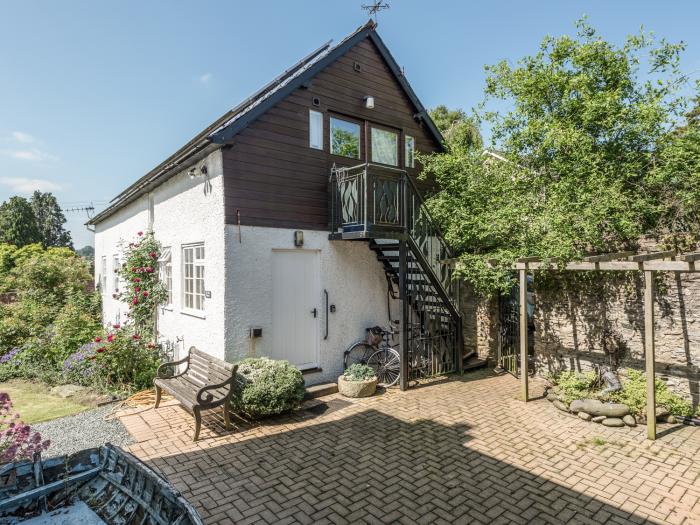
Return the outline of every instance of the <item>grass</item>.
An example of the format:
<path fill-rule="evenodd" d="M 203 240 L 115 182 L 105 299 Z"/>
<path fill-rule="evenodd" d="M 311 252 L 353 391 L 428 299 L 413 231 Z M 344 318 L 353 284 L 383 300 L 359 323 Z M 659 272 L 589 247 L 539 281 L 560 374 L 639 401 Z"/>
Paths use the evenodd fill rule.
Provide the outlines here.
<path fill-rule="evenodd" d="M 10 395 L 14 411 L 21 413 L 21 420 L 29 425 L 79 413 L 90 407 L 71 400 L 49 394 L 49 387 L 41 383 L 14 380 L 0 384 L 0 392 L 6 392 Z"/>

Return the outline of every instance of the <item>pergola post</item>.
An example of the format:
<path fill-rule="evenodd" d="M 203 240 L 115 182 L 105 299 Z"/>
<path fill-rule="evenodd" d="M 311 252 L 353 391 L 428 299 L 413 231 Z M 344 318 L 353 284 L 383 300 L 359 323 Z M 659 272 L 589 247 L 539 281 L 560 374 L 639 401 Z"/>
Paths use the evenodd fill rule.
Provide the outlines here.
<path fill-rule="evenodd" d="M 654 303 L 655 289 L 654 276 L 654 272 L 646 269 L 644 273 L 645 286 L 644 293 L 644 304 L 645 336 L 644 341 L 646 372 L 647 400 L 647 437 L 652 440 L 656 440 L 656 407 L 655 384 L 655 362 Z"/>
<path fill-rule="evenodd" d="M 528 381 L 528 326 L 527 303 L 527 269 L 521 269 L 519 272 L 519 294 L 520 320 L 519 324 L 520 334 L 520 352 L 521 396 L 522 400 L 528 402 L 528 392 L 529 388 Z"/>

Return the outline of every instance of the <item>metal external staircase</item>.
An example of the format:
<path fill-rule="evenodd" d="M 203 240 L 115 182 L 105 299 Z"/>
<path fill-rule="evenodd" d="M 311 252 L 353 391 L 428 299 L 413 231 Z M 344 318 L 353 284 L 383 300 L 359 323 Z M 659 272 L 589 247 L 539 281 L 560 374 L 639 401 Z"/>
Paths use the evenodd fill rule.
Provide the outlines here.
<path fill-rule="evenodd" d="M 462 370 L 462 323 L 459 311 L 459 282 L 452 279 L 452 268 L 446 261 L 453 256 L 434 222 L 430 217 L 418 189 L 405 171 L 371 164 L 362 164 L 348 168 L 334 168 L 331 173 L 329 192 L 331 198 L 330 213 L 331 239 L 366 241 L 383 264 L 388 277 L 397 284 L 402 307 L 401 324 L 402 388 L 407 388 L 408 379 Z"/>

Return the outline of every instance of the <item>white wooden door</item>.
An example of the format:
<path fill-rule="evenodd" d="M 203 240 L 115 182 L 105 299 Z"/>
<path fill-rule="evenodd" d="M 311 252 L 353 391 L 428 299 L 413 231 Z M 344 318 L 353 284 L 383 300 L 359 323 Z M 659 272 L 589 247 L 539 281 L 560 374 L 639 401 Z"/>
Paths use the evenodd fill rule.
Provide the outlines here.
<path fill-rule="evenodd" d="M 320 287 L 319 256 L 318 251 L 302 250 L 272 250 L 272 271 L 273 301 L 272 315 L 273 333 L 273 358 L 287 360 L 301 369 L 314 368 L 318 366 L 319 356 Z"/>

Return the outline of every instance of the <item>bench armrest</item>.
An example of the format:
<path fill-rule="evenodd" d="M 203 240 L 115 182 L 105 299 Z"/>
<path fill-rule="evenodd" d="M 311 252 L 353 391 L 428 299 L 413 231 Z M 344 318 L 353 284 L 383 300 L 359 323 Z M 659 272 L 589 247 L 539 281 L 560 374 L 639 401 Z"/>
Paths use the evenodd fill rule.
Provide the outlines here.
<path fill-rule="evenodd" d="M 158 379 L 170 379 L 178 377 L 185 374 L 189 368 L 189 360 L 190 358 L 189 355 L 184 358 L 180 360 L 171 362 L 167 362 L 160 365 L 157 370 L 156 377 Z M 166 367 L 179 365 L 184 363 L 187 362 L 187 366 L 181 373 L 177 374 L 170 374 L 166 373 Z"/>
<path fill-rule="evenodd" d="M 213 402 L 228 398 L 231 394 L 236 376 L 238 365 L 235 365 L 232 370 L 230 378 L 220 383 L 211 385 L 207 385 L 199 389 L 196 399 L 197 404 L 205 407 Z M 208 390 L 214 390 L 222 388 L 228 385 L 228 391 L 226 395 L 219 399 L 214 399 L 214 395 Z"/>

